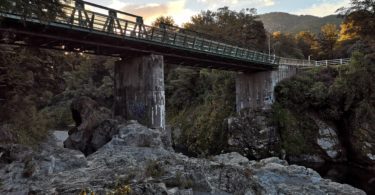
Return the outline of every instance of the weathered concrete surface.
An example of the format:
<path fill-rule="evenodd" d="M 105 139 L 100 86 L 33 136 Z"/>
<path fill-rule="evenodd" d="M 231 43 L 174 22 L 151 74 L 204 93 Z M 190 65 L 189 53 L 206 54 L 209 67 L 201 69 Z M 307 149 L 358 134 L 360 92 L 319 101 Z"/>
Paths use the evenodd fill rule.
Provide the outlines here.
<path fill-rule="evenodd" d="M 115 91 L 114 93 L 115 97 L 114 116 L 120 116 L 127 120 L 137 120 L 142 124 L 152 128 L 157 128 L 164 129 L 165 125 L 165 102 L 164 79 L 164 63 L 163 56 L 160 56 L 151 54 L 149 55 L 145 55 L 133 56 L 115 63 Z"/>
<path fill-rule="evenodd" d="M 238 73 L 236 80 L 236 104 L 237 112 L 245 108 L 251 108 L 255 109 L 260 108 L 266 108 L 270 106 L 274 101 L 274 87 L 282 80 L 290 77 L 296 74 L 297 68 L 293 66 L 280 65 L 277 70 L 257 72 L 253 73 Z"/>

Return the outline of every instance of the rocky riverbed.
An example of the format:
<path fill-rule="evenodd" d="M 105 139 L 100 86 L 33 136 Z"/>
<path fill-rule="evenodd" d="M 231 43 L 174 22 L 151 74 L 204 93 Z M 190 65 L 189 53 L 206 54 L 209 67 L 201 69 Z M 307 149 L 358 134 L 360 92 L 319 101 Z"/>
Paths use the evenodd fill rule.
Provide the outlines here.
<path fill-rule="evenodd" d="M 125 124 L 118 125 L 118 133 L 106 144 L 95 152 L 86 157 L 79 151 L 63 148 L 57 144 L 57 140 L 53 136 L 47 141 L 35 149 L 17 145 L 4 145 L 0 147 L 0 194 L 77 194 L 83 191 L 92 191 L 96 194 L 108 194 L 120 191 L 125 194 L 252 194 L 365 194 L 363 191 L 345 184 L 340 184 L 321 178 L 317 172 L 302 166 L 290 165 L 285 161 L 275 158 L 269 158 L 259 161 L 251 161 L 237 153 L 231 153 L 214 156 L 208 159 L 191 158 L 175 152 L 163 144 L 162 135 L 158 130 L 149 129 L 132 120 Z"/>

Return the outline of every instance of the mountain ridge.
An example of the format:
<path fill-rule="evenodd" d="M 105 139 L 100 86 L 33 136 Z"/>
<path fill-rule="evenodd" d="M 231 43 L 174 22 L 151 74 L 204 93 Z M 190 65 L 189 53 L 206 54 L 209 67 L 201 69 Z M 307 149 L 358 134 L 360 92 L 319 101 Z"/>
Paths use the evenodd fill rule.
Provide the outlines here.
<path fill-rule="evenodd" d="M 316 34 L 319 33 L 321 26 L 322 26 L 328 23 L 335 24 L 338 28 L 341 23 L 344 20 L 336 15 L 331 15 L 323 17 L 314 16 L 310 15 L 296 15 L 288 13 L 282 12 L 272 12 L 268 13 L 259 15 L 259 20 L 261 20 L 264 24 L 265 29 L 269 32 L 274 32 L 279 31 L 285 33 L 291 33 L 295 34 L 301 31 L 308 31 L 312 32 Z"/>

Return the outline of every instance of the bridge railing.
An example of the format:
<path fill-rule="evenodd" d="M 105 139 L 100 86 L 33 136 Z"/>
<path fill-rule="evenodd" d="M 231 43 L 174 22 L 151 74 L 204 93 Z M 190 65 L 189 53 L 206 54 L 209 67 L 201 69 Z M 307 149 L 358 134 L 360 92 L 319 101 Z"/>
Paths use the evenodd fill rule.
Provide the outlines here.
<path fill-rule="evenodd" d="M 88 31 L 130 40 L 140 40 L 148 43 L 175 48 L 181 48 L 188 51 L 198 52 L 218 55 L 251 62 L 268 65 L 278 65 L 280 60 L 279 57 L 247 49 L 209 39 L 187 34 L 180 29 L 175 30 L 166 28 L 161 28 L 144 25 L 142 17 L 115 10 L 80 0 L 76 0 L 71 3 L 64 5 L 63 9 L 64 15 L 57 15 L 54 20 L 49 22 L 49 25 L 53 25 L 66 28 Z M 3 9 L 0 14 L 6 17 L 15 17 L 18 19 L 22 19 L 20 15 L 15 10 L 5 13 Z M 34 15 L 29 18 L 25 19 L 35 22 L 39 19 Z M 126 17 L 129 19 L 124 19 Z"/>
<path fill-rule="evenodd" d="M 319 60 L 321 61 L 311 60 L 296 59 L 290 58 L 280 58 L 280 60 L 279 64 L 282 65 L 299 66 L 303 66 L 307 67 L 312 66 L 323 66 L 342 65 L 348 65 L 350 62 L 350 58 L 337 59 L 327 60 Z"/>
<path fill-rule="evenodd" d="M 327 60 L 315 61 L 315 66 L 323 66 L 338 65 L 348 65 L 350 62 L 350 58 L 347 58 L 343 59 L 339 59 Z"/>

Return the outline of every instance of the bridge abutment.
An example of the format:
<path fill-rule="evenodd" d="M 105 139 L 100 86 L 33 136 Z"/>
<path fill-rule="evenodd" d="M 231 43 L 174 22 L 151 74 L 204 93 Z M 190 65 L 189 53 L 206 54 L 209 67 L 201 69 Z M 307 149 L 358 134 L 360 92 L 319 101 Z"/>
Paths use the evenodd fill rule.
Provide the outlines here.
<path fill-rule="evenodd" d="M 151 128 L 159 128 L 163 129 L 165 126 L 165 101 L 164 78 L 164 61 L 163 56 L 157 55 L 150 54 L 146 55 L 137 55 L 116 62 L 115 67 L 115 85 L 114 94 L 115 98 L 114 113 L 115 116 L 120 116 L 127 120 L 137 120 L 138 122 Z"/>
<path fill-rule="evenodd" d="M 278 69 L 270 71 L 264 71 L 249 73 L 238 73 L 236 79 L 236 109 L 238 113 L 245 108 L 255 109 L 264 108 L 269 108 L 274 101 L 274 89 L 277 84 L 282 80 L 290 77 L 296 74 L 297 68 L 293 66 L 280 65 Z"/>

